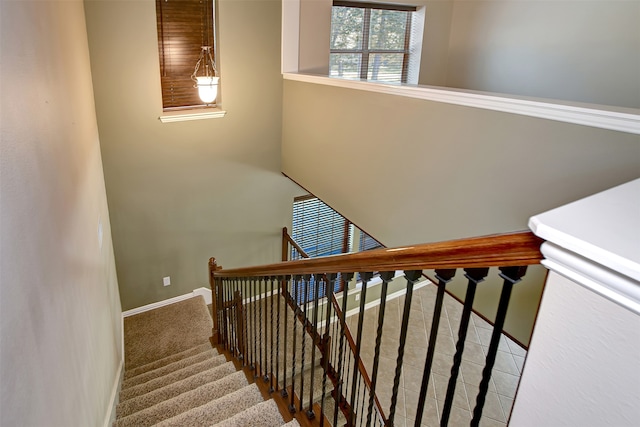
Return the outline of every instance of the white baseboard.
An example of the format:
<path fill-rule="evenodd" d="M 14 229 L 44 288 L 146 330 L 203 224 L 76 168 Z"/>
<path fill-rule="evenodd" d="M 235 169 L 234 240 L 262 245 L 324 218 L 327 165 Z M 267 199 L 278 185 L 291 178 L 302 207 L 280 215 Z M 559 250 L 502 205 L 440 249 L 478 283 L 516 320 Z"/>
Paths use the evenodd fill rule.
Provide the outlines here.
<path fill-rule="evenodd" d="M 124 359 L 123 357 L 120 361 L 114 381 L 110 397 L 110 403 L 105 415 L 105 419 L 103 425 L 105 427 L 110 427 L 115 419 L 115 410 L 117 403 L 118 391 L 120 387 L 123 375 Z"/>
<path fill-rule="evenodd" d="M 212 293 L 210 289 L 203 287 L 194 290 L 190 293 L 175 297 L 165 300 L 143 306 L 126 311 L 122 313 L 123 318 L 138 314 L 182 301 L 198 296 L 203 296 L 207 305 L 211 304 L 212 300 Z"/>

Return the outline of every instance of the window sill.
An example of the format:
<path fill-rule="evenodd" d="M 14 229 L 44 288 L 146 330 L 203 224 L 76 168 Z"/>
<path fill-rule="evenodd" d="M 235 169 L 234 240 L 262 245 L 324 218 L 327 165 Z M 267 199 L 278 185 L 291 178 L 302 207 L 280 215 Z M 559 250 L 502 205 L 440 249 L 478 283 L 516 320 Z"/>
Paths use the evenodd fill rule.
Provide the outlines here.
<path fill-rule="evenodd" d="M 225 116 L 227 112 L 219 108 L 208 108 L 210 109 L 177 111 L 173 112 L 164 112 L 158 119 L 163 123 L 187 121 L 221 118 Z"/>

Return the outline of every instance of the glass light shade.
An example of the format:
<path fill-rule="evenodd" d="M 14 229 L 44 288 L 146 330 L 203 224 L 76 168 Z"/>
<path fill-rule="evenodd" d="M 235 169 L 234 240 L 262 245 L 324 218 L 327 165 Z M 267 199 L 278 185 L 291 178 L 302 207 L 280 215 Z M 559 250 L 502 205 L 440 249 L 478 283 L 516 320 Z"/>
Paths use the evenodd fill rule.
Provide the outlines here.
<path fill-rule="evenodd" d="M 212 103 L 216 100 L 218 89 L 219 77 L 209 76 L 199 76 L 201 77 L 196 77 L 197 81 L 198 90 L 200 99 L 205 103 L 209 104 Z"/>

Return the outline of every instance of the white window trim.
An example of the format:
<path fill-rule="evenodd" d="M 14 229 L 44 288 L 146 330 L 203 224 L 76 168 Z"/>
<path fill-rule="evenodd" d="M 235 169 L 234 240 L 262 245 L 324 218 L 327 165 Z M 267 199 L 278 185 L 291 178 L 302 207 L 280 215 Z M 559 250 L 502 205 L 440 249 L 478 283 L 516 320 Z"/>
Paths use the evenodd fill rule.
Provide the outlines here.
<path fill-rule="evenodd" d="M 283 73 L 283 79 L 288 80 L 401 96 L 510 113 L 611 130 L 635 134 L 640 134 L 640 110 L 636 109 L 611 107 L 605 110 L 599 105 L 568 102 L 534 98 L 512 96 L 508 97 L 488 92 L 473 91 L 426 86 L 419 86 L 404 84 L 395 84 L 379 82 L 350 80 L 324 76 L 294 73 Z"/>
<path fill-rule="evenodd" d="M 208 108 L 204 109 L 195 109 L 169 112 L 165 112 L 158 118 L 162 123 L 166 123 L 188 121 L 221 118 L 225 116 L 227 112 L 219 108 Z"/>

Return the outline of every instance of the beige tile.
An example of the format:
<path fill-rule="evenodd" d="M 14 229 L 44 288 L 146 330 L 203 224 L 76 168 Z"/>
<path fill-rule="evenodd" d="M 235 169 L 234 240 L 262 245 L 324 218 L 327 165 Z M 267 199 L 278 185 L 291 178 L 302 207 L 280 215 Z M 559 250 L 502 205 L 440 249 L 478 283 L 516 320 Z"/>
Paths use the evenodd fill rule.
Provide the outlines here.
<path fill-rule="evenodd" d="M 486 417 L 482 417 L 480 421 L 480 427 L 506 427 L 506 424 Z"/>
<path fill-rule="evenodd" d="M 508 420 L 509 417 L 513 406 L 514 399 L 505 396 L 499 395 L 498 395 L 503 411 L 507 420 Z"/>
<path fill-rule="evenodd" d="M 439 425 L 439 418 L 436 399 L 428 398 L 425 401 L 425 405 L 422 414 L 421 421 L 421 425 L 431 426 L 435 426 Z M 405 397 L 406 403 L 407 420 L 410 421 L 410 425 L 414 425 L 415 423 L 417 408 L 419 397 L 419 393 L 409 393 L 407 392 Z"/>
<path fill-rule="evenodd" d="M 486 361 L 485 354 L 482 347 L 478 344 L 473 343 L 469 342 L 465 342 L 465 346 L 464 350 L 462 354 L 462 360 L 466 360 L 475 363 L 484 365 L 485 361 Z"/>
<path fill-rule="evenodd" d="M 517 376 L 494 370 L 492 374 L 492 378 L 494 381 L 498 394 L 511 398 L 514 398 L 518 383 L 520 378 Z"/>
<path fill-rule="evenodd" d="M 485 402 L 483 407 L 482 418 L 490 418 L 500 422 L 506 422 L 506 418 L 498 394 L 493 392 L 487 392 L 485 398 Z M 475 408 L 477 399 L 478 387 L 466 385 L 470 408 L 472 413 Z"/>
<path fill-rule="evenodd" d="M 518 356 L 525 357 L 526 355 L 526 350 L 512 340 L 508 338 L 506 338 L 507 343 L 511 353 Z"/>
<path fill-rule="evenodd" d="M 473 321 L 476 328 L 492 330 L 493 326 L 483 319 L 474 313 L 473 312 L 471 316 Z"/>
<path fill-rule="evenodd" d="M 449 377 L 453 363 L 453 357 L 436 351 L 434 355 L 432 367 L 432 371 L 438 374 L 443 375 Z"/>
<path fill-rule="evenodd" d="M 519 373 L 521 374 L 524 365 L 525 357 L 520 356 L 516 355 L 512 355 L 517 368 Z"/>
<path fill-rule="evenodd" d="M 452 407 L 448 425 L 450 427 L 466 427 L 470 425 L 471 415 L 470 411 L 466 410 L 456 407 Z"/>
<path fill-rule="evenodd" d="M 513 356 L 509 353 L 501 351 L 497 351 L 495 363 L 493 369 L 499 371 L 514 375 L 519 375 L 520 371 L 517 366 Z"/>
<path fill-rule="evenodd" d="M 407 365 L 403 366 L 403 376 L 405 391 L 406 395 L 410 392 L 415 393 L 419 393 L 421 389 L 423 377 L 423 368 L 417 368 Z M 430 378 L 427 391 L 427 397 L 435 399 L 435 393 L 434 382 L 432 378 Z"/>
<path fill-rule="evenodd" d="M 463 360 L 461 364 L 462 380 L 465 384 L 474 386 L 479 387 L 482 378 L 482 374 L 484 366 L 467 361 Z M 496 392 L 497 391 L 494 383 L 492 378 L 490 380 L 488 390 L 492 392 Z"/>
<path fill-rule="evenodd" d="M 439 335 L 436 340 L 436 351 L 453 356 L 456 350 L 455 343 L 452 336 L 447 336 Z"/>
<path fill-rule="evenodd" d="M 449 380 L 449 376 L 445 376 L 434 373 L 431 375 L 433 376 L 436 395 L 436 399 L 440 402 L 444 402 L 446 398 L 446 394 Z M 465 387 L 461 381 L 457 381 L 453 401 L 453 406 L 467 410 L 469 409 Z"/>

